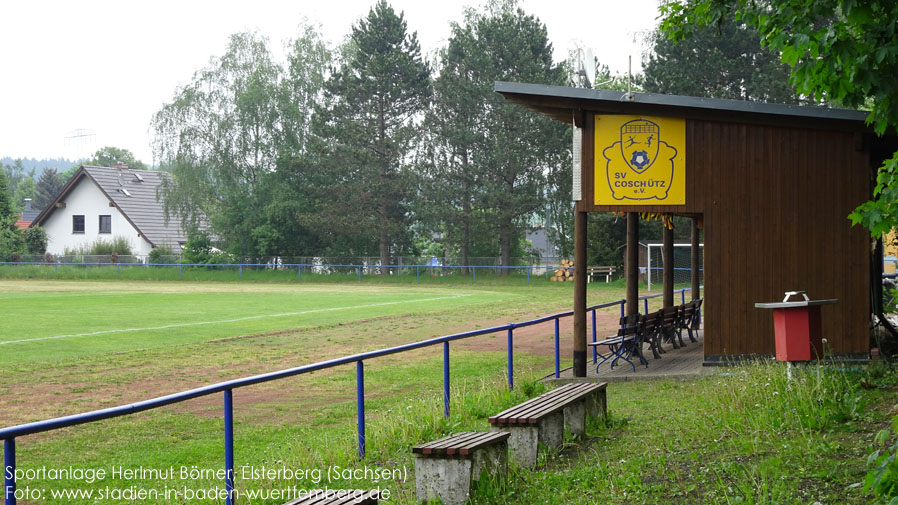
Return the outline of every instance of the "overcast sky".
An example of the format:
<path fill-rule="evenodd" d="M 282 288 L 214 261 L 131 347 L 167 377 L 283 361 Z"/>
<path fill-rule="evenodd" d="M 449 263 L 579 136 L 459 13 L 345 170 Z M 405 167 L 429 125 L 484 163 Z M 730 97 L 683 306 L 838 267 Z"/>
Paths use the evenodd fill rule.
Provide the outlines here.
<path fill-rule="evenodd" d="M 350 32 L 352 24 L 367 13 L 376 0 L 241 0 L 155 0 L 151 2 L 83 0 L 53 1 L 12 0 L 0 2 L 0 156 L 43 158 L 64 157 L 75 159 L 108 145 L 129 149 L 142 161 L 153 164 L 148 127 L 152 114 L 172 97 L 177 86 L 187 84 L 195 71 L 207 65 L 209 58 L 223 53 L 229 34 L 253 29 L 269 38 L 272 51 L 281 60 L 285 41 L 294 38 L 304 17 L 321 27 L 323 35 L 334 46 Z M 564 59 L 573 47 L 592 48 L 601 62 L 615 71 L 626 72 L 628 56 L 632 54 L 635 73 L 642 58 L 645 34 L 655 26 L 658 0 L 521 0 L 522 8 L 545 23 L 558 60 Z M 450 34 L 449 21 L 462 21 L 464 7 L 482 5 L 476 0 L 392 0 L 391 6 L 404 13 L 410 30 L 417 31 L 424 52 L 429 53 L 444 45 Z M 78 129 L 91 135 L 78 137 L 72 133 Z"/>

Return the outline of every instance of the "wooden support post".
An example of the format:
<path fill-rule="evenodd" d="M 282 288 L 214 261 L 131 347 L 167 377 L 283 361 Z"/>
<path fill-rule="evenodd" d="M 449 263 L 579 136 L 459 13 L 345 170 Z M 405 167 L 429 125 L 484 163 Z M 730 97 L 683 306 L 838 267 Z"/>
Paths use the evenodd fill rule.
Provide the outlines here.
<path fill-rule="evenodd" d="M 692 300 L 697 300 L 700 296 L 700 257 L 698 220 L 697 216 L 692 218 L 691 241 L 691 286 Z"/>
<path fill-rule="evenodd" d="M 586 272 L 587 212 L 575 211 L 575 224 L 574 275 L 574 324 L 573 347 L 573 376 L 578 377 L 586 377 L 586 345 L 587 341 L 586 320 Z"/>
<path fill-rule="evenodd" d="M 674 263 L 673 252 L 673 230 L 665 226 L 663 230 L 663 277 L 663 307 L 671 307 L 674 305 L 673 298 L 674 285 L 673 267 Z"/>
<path fill-rule="evenodd" d="M 634 315 L 639 313 L 638 286 L 639 267 L 638 262 L 638 252 L 639 246 L 638 242 L 639 234 L 639 229 L 638 214 L 634 212 L 627 212 L 627 238 L 626 261 L 625 269 L 626 271 L 627 287 L 626 298 L 627 307 L 626 311 L 627 315 Z"/>

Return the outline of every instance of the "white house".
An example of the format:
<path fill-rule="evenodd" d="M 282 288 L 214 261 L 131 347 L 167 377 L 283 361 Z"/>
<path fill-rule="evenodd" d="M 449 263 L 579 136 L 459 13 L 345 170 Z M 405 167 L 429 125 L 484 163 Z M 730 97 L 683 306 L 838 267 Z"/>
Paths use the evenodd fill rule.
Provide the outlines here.
<path fill-rule="evenodd" d="M 168 174 L 164 172 L 129 169 L 125 167 L 108 167 L 82 166 L 71 178 L 53 202 L 42 211 L 33 222 L 31 226 L 42 226 L 46 230 L 48 238 L 47 252 L 56 255 L 64 253 L 65 249 L 88 247 L 99 239 L 110 241 L 117 237 L 122 237 L 130 243 L 134 255 L 146 255 L 157 246 L 167 246 L 175 253 L 179 253 L 187 237 L 176 217 L 166 224 L 164 218 L 163 204 L 156 199 L 157 189 Z"/>

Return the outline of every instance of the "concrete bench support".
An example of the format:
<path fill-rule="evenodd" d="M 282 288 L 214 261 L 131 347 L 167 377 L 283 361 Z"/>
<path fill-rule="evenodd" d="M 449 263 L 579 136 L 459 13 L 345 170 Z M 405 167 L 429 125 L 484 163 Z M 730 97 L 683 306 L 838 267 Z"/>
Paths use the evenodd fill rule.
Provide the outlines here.
<path fill-rule="evenodd" d="M 607 421 L 608 417 L 607 410 L 607 397 L 606 395 L 607 383 L 602 383 L 602 387 L 597 389 L 591 396 L 587 396 L 585 404 L 586 408 L 586 415 L 592 418 L 600 418 L 604 421 Z"/>
<path fill-rule="evenodd" d="M 417 500 L 421 502 L 439 498 L 446 505 L 459 505 L 465 503 L 470 497 L 472 483 L 480 480 L 483 475 L 495 478 L 505 478 L 507 471 L 508 449 L 508 433 L 488 433 L 464 432 L 413 448 L 415 455 L 415 476 Z"/>
<path fill-rule="evenodd" d="M 534 467 L 537 463 L 539 448 L 544 447 L 550 450 L 561 450 L 565 425 L 572 434 L 579 436 L 585 435 L 586 415 L 606 417 L 605 389 L 608 383 L 572 383 L 553 390 L 489 418 L 492 432 L 508 432 L 510 435 L 508 443 L 511 460 L 521 467 Z"/>
<path fill-rule="evenodd" d="M 535 424 L 494 425 L 490 428 L 494 432 L 505 432 L 510 435 L 508 442 L 509 456 L 514 463 L 521 467 L 530 468 L 537 464 L 539 446 L 552 450 L 561 450 L 563 443 L 564 421 L 564 414 L 559 411 L 543 418 Z"/>

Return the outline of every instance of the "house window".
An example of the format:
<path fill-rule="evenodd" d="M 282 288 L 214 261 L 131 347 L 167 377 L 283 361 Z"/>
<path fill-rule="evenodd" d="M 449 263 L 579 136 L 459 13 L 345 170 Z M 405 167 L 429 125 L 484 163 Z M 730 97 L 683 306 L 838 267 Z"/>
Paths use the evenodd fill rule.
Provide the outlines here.
<path fill-rule="evenodd" d="M 103 234 L 107 234 L 111 233 L 111 215 L 99 215 L 99 233 Z"/>
<path fill-rule="evenodd" d="M 80 234 L 85 233 L 85 215 L 73 215 L 73 233 Z"/>

